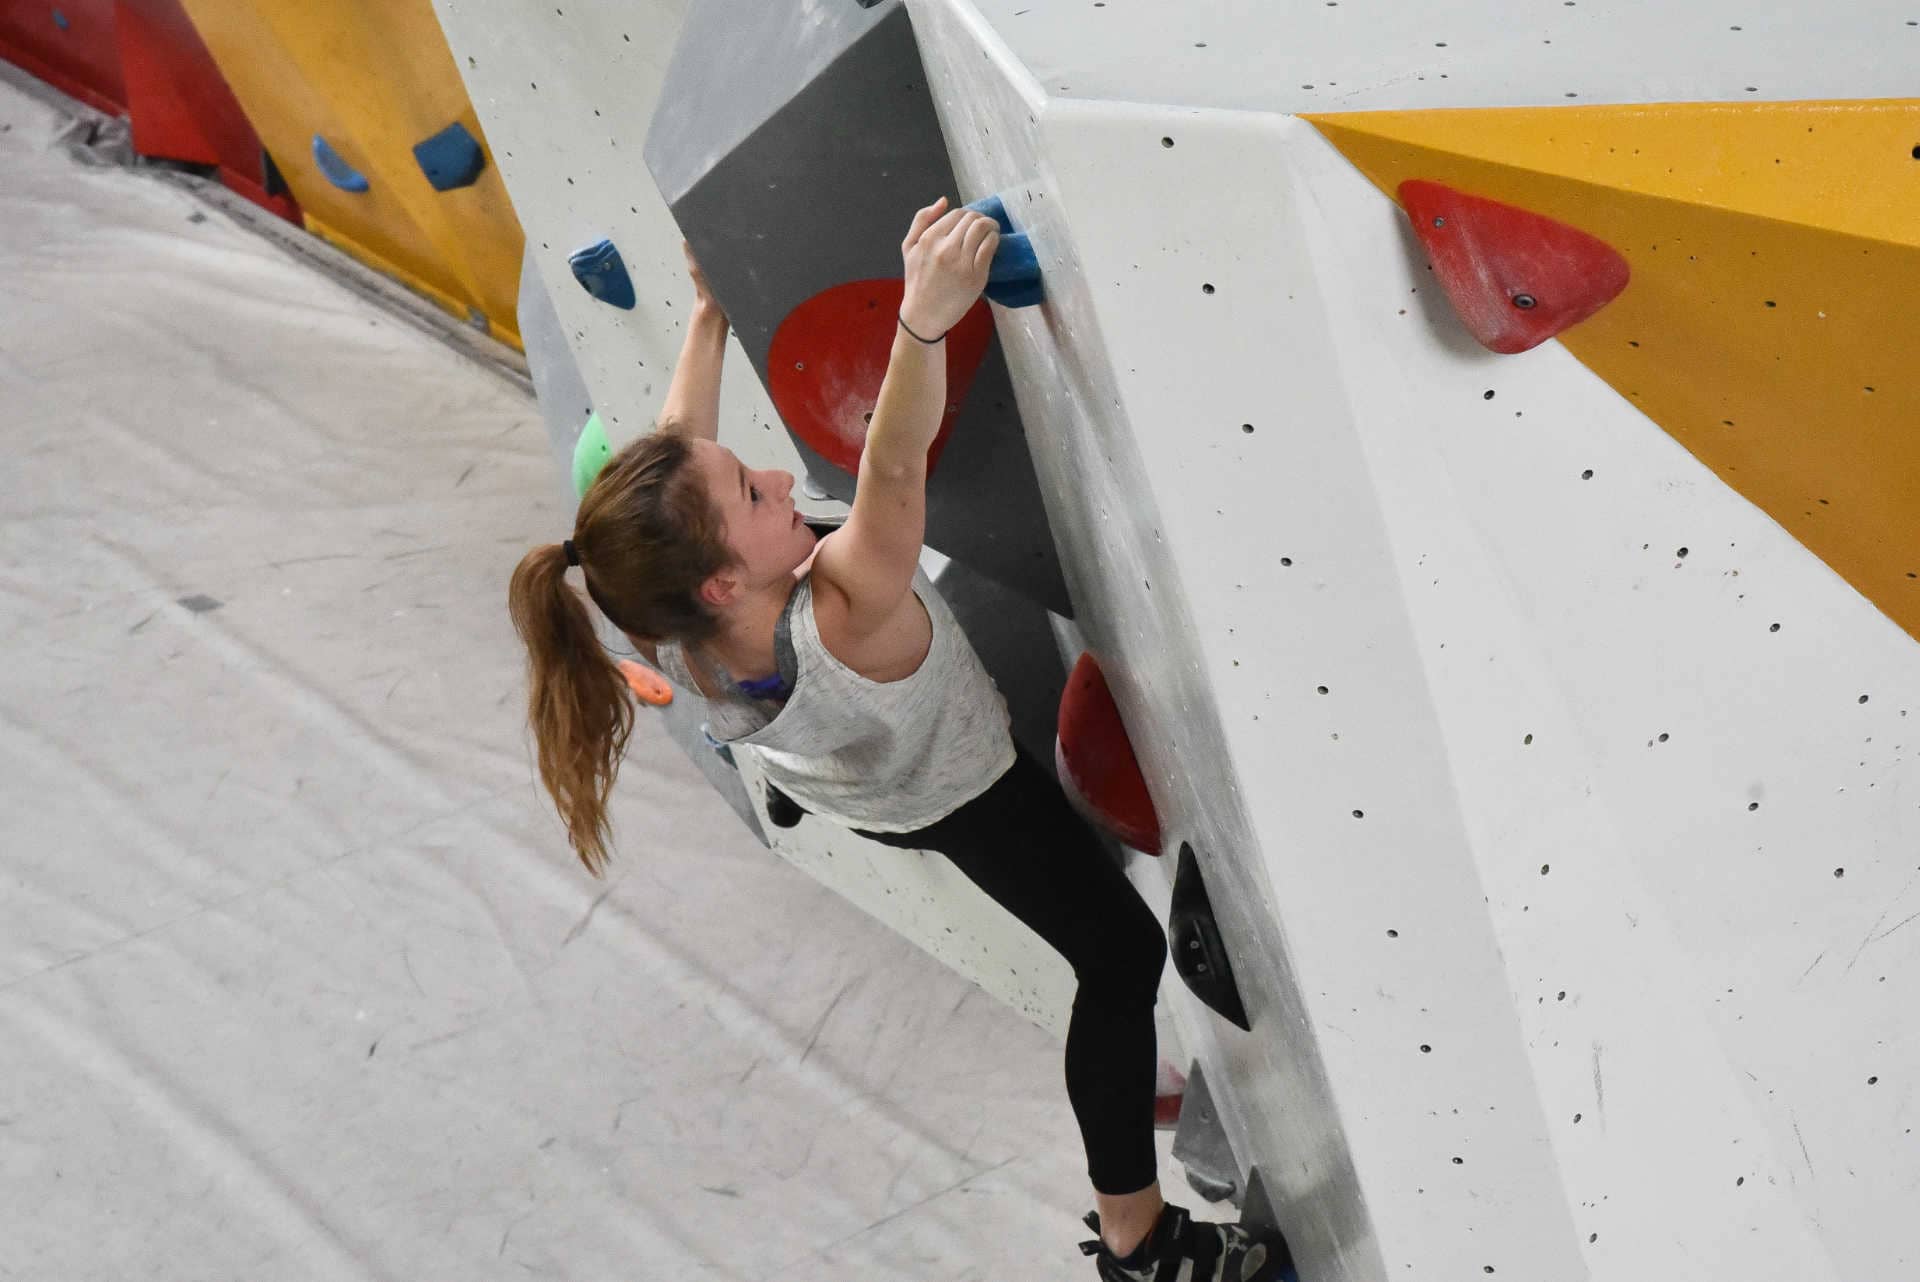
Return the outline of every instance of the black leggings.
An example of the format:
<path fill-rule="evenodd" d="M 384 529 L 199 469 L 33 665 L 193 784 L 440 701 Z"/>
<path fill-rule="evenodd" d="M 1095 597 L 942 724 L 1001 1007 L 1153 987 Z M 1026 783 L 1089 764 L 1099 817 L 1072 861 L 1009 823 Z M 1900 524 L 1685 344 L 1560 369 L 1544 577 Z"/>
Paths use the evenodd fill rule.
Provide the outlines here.
<path fill-rule="evenodd" d="M 984 892 L 1036 932 L 1071 964 L 1078 981 L 1065 1047 L 1065 1086 L 1082 1134 L 1090 1179 L 1097 1192 L 1119 1195 L 1139 1191 L 1157 1180 L 1154 1117 L 1157 1059 L 1154 1008 L 1168 947 L 1161 925 L 1103 845 L 1067 801 L 1050 771 L 1021 750 L 1014 765 L 984 794 L 927 828 L 903 834 L 861 832 L 862 836 L 899 848 L 937 850 Z"/>

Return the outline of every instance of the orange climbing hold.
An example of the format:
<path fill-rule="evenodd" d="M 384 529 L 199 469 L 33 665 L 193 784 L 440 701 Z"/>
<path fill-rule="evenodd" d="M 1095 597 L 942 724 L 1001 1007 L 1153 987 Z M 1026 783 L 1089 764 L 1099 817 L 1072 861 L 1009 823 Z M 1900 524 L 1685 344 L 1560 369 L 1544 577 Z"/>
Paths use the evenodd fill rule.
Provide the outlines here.
<path fill-rule="evenodd" d="M 1056 764 L 1061 781 L 1082 800 L 1095 819 L 1117 839 L 1131 847 L 1158 856 L 1161 852 L 1161 835 L 1157 815 L 1123 723 L 1102 670 L 1091 654 L 1082 654 L 1070 675 L 1061 699 L 1056 746 Z"/>
<path fill-rule="evenodd" d="M 628 660 L 620 660 L 617 665 L 625 678 L 632 693 L 641 702 L 652 706 L 663 707 L 673 703 L 673 687 L 659 674 L 644 665 Z"/>
<path fill-rule="evenodd" d="M 1620 294 L 1630 278 L 1627 260 L 1609 245 L 1578 229 L 1520 208 L 1456 190 L 1436 182 L 1415 179 L 1401 183 L 1397 192 L 1446 294 L 1467 330 L 1485 347 L 1505 355 L 1526 351 L 1593 315 Z"/>

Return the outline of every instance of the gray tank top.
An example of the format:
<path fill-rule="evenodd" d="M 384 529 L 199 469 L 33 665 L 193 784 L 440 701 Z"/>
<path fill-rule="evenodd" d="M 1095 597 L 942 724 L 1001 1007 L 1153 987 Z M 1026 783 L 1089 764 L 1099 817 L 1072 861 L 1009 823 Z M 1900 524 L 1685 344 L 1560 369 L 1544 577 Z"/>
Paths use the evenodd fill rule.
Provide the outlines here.
<path fill-rule="evenodd" d="M 736 751 L 750 750 L 770 781 L 811 812 L 851 828 L 900 834 L 930 825 L 986 791 L 1012 765 L 1015 755 L 1006 703 L 930 578 L 918 567 L 911 586 L 932 620 L 932 645 L 917 671 L 902 680 L 876 684 L 845 666 L 822 644 L 814 612 L 811 573 L 796 584 L 777 631 L 776 648 L 791 691 L 784 704 L 740 695 L 706 701 L 710 734 Z M 678 643 L 664 642 L 656 647 L 662 673 L 681 691 L 702 698 Z"/>

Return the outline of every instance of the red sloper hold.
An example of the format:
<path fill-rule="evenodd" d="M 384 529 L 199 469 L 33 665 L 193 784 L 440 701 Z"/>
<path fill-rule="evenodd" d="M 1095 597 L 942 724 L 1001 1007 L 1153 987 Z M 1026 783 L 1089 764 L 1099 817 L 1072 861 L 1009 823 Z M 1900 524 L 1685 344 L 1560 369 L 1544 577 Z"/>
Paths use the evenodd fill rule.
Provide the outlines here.
<path fill-rule="evenodd" d="M 1479 343 L 1502 355 L 1526 351 L 1598 312 L 1627 286 L 1630 273 L 1626 259 L 1610 246 L 1584 232 L 1532 212 L 1424 180 L 1409 180 L 1399 185 L 1399 198 L 1429 256 L 1436 275 L 1465 327 Z"/>
<path fill-rule="evenodd" d="M 871 279 L 844 283 L 820 292 L 793 309 L 777 328 L 768 353 L 769 396 L 784 421 L 801 440 L 834 465 L 857 476 L 869 424 L 889 362 L 905 285 L 898 279 Z M 951 329 L 945 342 L 947 369 L 947 411 L 927 457 L 930 476 L 935 468 L 993 334 L 993 321 L 986 302 L 982 299 Z"/>
<path fill-rule="evenodd" d="M 1156 812 L 1104 674 L 1091 654 L 1082 654 L 1068 679 L 1060 705 L 1055 761 L 1063 782 L 1069 785 L 1114 837 L 1133 848 L 1157 856 L 1162 853 L 1161 834 Z"/>

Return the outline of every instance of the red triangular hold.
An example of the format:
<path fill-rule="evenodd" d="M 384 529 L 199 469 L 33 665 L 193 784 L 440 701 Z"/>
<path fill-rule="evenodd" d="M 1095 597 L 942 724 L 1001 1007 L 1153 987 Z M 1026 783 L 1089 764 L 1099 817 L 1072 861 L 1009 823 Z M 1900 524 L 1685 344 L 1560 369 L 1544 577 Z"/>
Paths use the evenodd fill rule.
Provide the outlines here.
<path fill-rule="evenodd" d="M 1080 798 L 1102 826 L 1126 845 L 1155 856 L 1162 854 L 1161 835 L 1156 812 L 1118 710 L 1101 668 L 1091 654 L 1082 654 L 1070 675 L 1061 699 L 1056 746 L 1056 763 L 1061 782 Z"/>
<path fill-rule="evenodd" d="M 1437 278 L 1466 328 L 1480 344 L 1505 355 L 1526 351 L 1593 315 L 1626 288 L 1630 273 L 1625 257 L 1596 237 L 1538 214 L 1421 179 L 1401 183 L 1398 196 L 1430 259 Z"/>
<path fill-rule="evenodd" d="M 773 337 L 768 356 L 768 390 L 776 410 L 793 433 L 832 464 L 857 476 L 868 426 L 889 363 L 905 282 L 883 278 L 848 282 L 826 289 L 799 304 L 782 320 Z M 928 454 L 929 474 L 936 467 L 975 374 L 994 336 L 993 320 L 986 302 L 982 299 L 949 331 L 946 343 L 947 412 Z"/>

